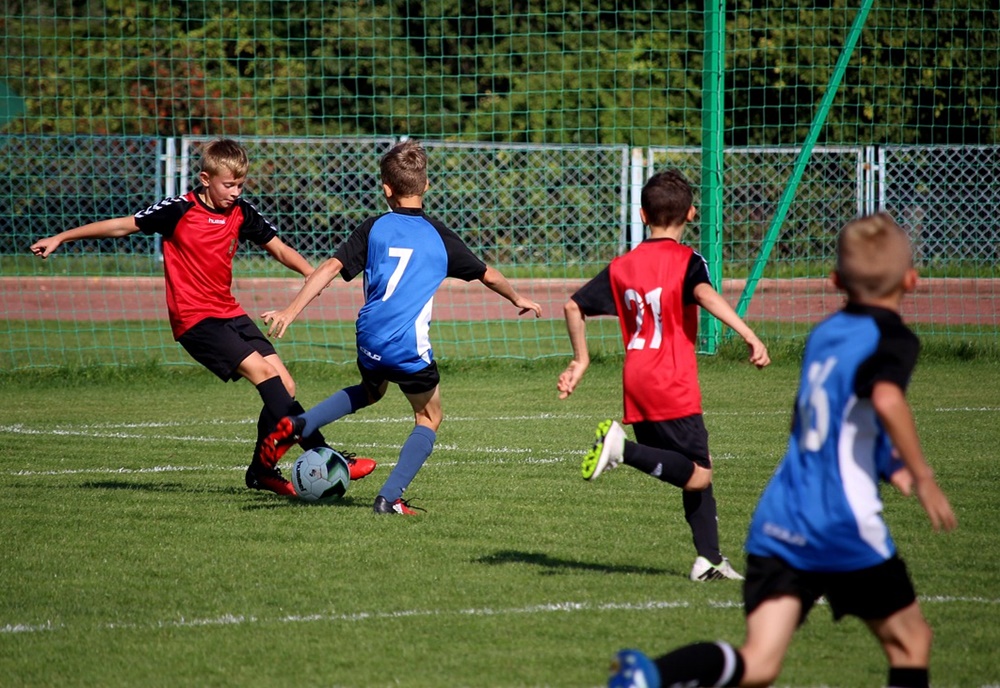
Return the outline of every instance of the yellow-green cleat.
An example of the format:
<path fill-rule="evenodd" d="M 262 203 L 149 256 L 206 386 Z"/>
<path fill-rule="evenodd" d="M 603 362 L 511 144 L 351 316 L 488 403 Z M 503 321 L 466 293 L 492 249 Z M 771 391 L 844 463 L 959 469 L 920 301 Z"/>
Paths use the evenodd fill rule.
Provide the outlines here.
<path fill-rule="evenodd" d="M 593 446 L 585 456 L 581 466 L 581 473 L 583 478 L 590 481 L 594 480 L 603 472 L 619 465 L 623 459 L 625 436 L 624 430 L 618 422 L 609 419 L 601 422 L 598 426 L 596 432 L 596 439 Z"/>

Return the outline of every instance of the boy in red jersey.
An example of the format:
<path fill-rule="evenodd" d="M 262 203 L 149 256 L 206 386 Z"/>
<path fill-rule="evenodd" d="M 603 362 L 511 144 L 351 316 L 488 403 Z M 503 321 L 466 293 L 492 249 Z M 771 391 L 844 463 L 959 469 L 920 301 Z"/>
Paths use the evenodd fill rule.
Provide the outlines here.
<path fill-rule="evenodd" d="M 122 237 L 138 232 L 162 235 L 167 308 L 173 336 L 193 358 L 224 381 L 246 378 L 256 387 L 264 404 L 257 424 L 257 441 L 245 479 L 247 487 L 292 496 L 294 491 L 277 469 L 268 469 L 259 461 L 262 442 L 283 416 L 304 411 L 295 398 L 295 383 L 270 342 L 232 295 L 232 260 L 240 242 L 251 241 L 265 249 L 277 261 L 307 278 L 314 270 L 307 260 L 278 237 L 275 227 L 241 196 L 249 168 L 247 152 L 237 141 L 221 138 L 206 145 L 202 153 L 201 185 L 183 196 L 166 199 L 133 215 L 103 220 L 71 229 L 35 242 L 29 249 L 44 260 L 65 242 L 91 238 Z M 352 479 L 365 476 L 374 468 L 373 460 L 350 458 Z M 307 448 L 326 444 L 318 431 L 301 443 Z"/>
<path fill-rule="evenodd" d="M 678 243 L 688 223 L 694 219 L 693 192 L 687 180 L 674 170 L 653 175 L 641 190 L 641 219 L 649 228 L 649 238 L 630 252 L 613 260 L 609 266 L 575 293 L 563 308 L 574 355 L 573 360 L 558 379 L 559 398 L 566 399 L 574 392 L 590 363 L 586 337 L 586 316 L 617 315 L 626 347 L 623 371 L 624 424 L 632 424 L 637 442 L 627 441 L 621 424 L 610 419 L 598 425 L 596 442 L 583 461 L 582 474 L 586 480 L 596 479 L 603 471 L 624 463 L 683 490 L 684 515 L 691 529 L 697 556 L 690 575 L 691 580 L 742 579 L 719 550 L 716 501 L 712 490 L 712 465 L 708 447 L 708 434 L 703 421 L 695 344 L 699 305 L 739 334 L 750 349 L 750 361 L 760 369 L 770 363 L 766 347 L 712 286 L 704 259 L 694 249 Z"/>

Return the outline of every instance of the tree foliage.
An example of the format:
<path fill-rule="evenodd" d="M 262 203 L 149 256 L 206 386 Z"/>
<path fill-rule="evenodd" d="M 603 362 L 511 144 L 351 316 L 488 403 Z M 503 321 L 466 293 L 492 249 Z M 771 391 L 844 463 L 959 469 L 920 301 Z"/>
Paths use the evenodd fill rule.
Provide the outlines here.
<path fill-rule="evenodd" d="M 2 20 L 3 65 L 8 87 L 25 98 L 26 114 L 6 127 L 9 132 L 74 134 L 395 135 L 508 142 L 653 145 L 700 144 L 704 35 L 703 3 L 638 1 L 487 0 L 356 0 L 351 2 L 255 0 L 106 0 L 6 1 Z M 823 131 L 823 143 L 994 143 L 1000 140 L 1000 32 L 998 13 L 973 0 L 904 0 L 873 8 Z M 725 123 L 729 145 L 795 144 L 804 139 L 858 8 L 841 0 L 739 0 L 729 6 L 726 19 Z"/>

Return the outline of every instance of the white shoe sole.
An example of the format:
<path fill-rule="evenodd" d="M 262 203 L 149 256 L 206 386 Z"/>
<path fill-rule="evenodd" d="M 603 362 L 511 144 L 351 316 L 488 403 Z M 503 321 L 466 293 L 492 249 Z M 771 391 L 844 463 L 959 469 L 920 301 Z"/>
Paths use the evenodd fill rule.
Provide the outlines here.
<path fill-rule="evenodd" d="M 581 467 L 583 478 L 589 481 L 593 481 L 607 469 L 616 467 L 622 461 L 622 450 L 625 436 L 624 431 L 620 424 L 613 420 L 602 422 L 598 427 L 598 433 L 599 439 L 585 457 Z"/>

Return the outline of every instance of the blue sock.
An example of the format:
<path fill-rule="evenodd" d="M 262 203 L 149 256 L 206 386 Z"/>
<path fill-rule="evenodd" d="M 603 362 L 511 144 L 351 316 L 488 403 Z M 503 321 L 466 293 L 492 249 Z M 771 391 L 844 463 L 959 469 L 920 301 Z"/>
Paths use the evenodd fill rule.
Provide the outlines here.
<path fill-rule="evenodd" d="M 401 498 L 403 493 L 432 452 L 436 437 L 436 432 L 427 427 L 418 425 L 413 430 L 401 448 L 398 462 L 391 472 L 378 494 L 383 497 L 391 503 Z"/>
<path fill-rule="evenodd" d="M 342 389 L 311 408 L 300 416 L 305 419 L 305 426 L 303 430 L 303 436 L 308 436 L 320 428 L 345 416 L 351 414 L 367 405 L 367 395 L 361 384 Z"/>

